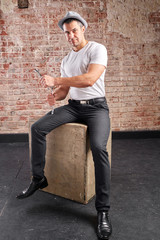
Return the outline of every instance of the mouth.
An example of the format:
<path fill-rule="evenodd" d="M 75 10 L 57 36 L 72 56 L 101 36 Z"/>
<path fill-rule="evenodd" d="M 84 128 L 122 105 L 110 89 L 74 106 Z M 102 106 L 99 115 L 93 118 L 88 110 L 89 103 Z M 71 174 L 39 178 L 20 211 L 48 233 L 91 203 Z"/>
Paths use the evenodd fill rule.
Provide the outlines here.
<path fill-rule="evenodd" d="M 69 41 L 72 45 L 74 45 L 79 41 L 77 39 L 73 39 Z"/>

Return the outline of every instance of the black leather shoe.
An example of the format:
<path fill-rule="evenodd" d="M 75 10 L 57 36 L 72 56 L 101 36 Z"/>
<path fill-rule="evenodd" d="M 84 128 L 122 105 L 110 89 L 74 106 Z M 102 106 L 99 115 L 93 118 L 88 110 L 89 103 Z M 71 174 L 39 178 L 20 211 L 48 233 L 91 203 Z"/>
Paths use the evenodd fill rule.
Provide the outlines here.
<path fill-rule="evenodd" d="M 111 235 L 112 231 L 111 221 L 110 221 L 108 212 L 104 211 L 100 211 L 102 212 L 98 212 L 98 226 L 97 233 L 99 238 L 102 239 L 106 239 L 108 240 L 110 235 Z"/>
<path fill-rule="evenodd" d="M 46 177 L 43 177 L 45 178 L 41 178 L 43 179 L 39 181 L 35 181 L 34 178 L 32 180 L 29 187 L 23 191 L 18 195 L 17 194 L 16 198 L 21 199 L 27 198 L 28 197 L 32 195 L 33 194 L 35 194 L 33 193 L 39 189 L 42 189 L 48 186 L 48 183 Z"/>

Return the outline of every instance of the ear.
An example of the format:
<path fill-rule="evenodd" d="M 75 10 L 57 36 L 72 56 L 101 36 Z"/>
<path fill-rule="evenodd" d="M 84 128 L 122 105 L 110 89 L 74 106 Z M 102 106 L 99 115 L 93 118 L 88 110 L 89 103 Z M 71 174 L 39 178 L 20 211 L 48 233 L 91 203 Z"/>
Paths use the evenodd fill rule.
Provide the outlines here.
<path fill-rule="evenodd" d="M 83 34 L 85 31 L 85 27 L 83 25 L 82 28 L 81 27 Z"/>

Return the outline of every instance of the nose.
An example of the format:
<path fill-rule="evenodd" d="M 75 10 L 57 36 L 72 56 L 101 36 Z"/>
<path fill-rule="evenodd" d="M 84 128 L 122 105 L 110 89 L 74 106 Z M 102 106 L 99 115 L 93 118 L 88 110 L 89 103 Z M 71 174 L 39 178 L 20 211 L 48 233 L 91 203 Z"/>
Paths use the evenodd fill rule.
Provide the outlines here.
<path fill-rule="evenodd" d="M 73 32 L 70 32 L 69 35 L 69 39 L 73 39 L 74 36 Z"/>

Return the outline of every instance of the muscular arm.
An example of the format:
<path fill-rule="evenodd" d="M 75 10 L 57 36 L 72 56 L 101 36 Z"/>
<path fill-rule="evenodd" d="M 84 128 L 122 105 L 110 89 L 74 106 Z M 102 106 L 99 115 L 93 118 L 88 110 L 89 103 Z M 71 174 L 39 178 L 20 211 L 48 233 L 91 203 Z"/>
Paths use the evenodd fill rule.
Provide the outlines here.
<path fill-rule="evenodd" d="M 42 81 L 44 81 L 44 85 L 49 86 L 49 87 L 56 86 L 71 87 L 83 88 L 91 86 L 96 82 L 104 71 L 105 70 L 105 66 L 98 64 L 90 64 L 88 68 L 88 69 L 87 73 L 78 76 L 68 77 L 58 77 L 54 78 L 50 76 L 46 76 L 48 75 L 43 76 Z"/>
<path fill-rule="evenodd" d="M 80 88 L 89 87 L 93 85 L 99 78 L 101 76 L 105 69 L 105 66 L 98 64 L 90 64 L 88 68 L 88 72 L 84 74 L 77 76 L 66 78 L 64 77 L 60 78 L 55 78 L 55 85 L 66 86 L 71 87 L 69 86 Z"/>

